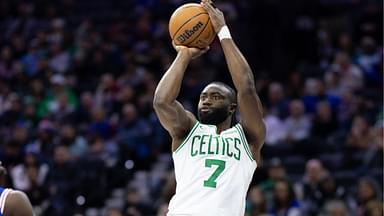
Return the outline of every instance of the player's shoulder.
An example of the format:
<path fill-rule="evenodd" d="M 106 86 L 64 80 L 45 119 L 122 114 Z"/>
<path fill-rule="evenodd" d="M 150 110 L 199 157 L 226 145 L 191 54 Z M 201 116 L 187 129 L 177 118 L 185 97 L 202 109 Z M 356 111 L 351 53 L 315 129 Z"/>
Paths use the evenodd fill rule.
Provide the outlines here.
<path fill-rule="evenodd" d="M 8 193 L 5 201 L 5 205 L 8 207 L 14 207 L 19 203 L 23 203 L 27 201 L 28 201 L 28 199 L 27 195 L 23 192 L 22 191 L 9 189 L 9 193 Z"/>
<path fill-rule="evenodd" d="M 27 195 L 23 192 L 18 190 L 10 190 L 9 194 L 8 195 L 8 199 L 11 200 L 15 199 L 16 200 L 28 200 L 28 199 Z"/>
<path fill-rule="evenodd" d="M 4 212 L 8 214 L 4 214 L 6 215 L 13 215 L 28 216 L 32 216 L 33 212 L 32 207 L 29 200 L 27 196 L 24 192 L 17 190 L 10 190 L 10 191 L 5 201 L 5 205 Z"/>

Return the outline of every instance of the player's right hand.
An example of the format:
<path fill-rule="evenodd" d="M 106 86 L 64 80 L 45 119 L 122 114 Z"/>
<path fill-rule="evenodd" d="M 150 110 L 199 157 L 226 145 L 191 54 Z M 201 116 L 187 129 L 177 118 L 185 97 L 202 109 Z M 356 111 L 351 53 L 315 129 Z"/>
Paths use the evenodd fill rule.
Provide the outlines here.
<path fill-rule="evenodd" d="M 192 59 L 194 59 L 202 55 L 208 51 L 210 47 L 209 46 L 203 49 L 196 48 L 183 46 L 181 45 L 176 45 L 173 40 L 172 44 L 175 49 L 178 53 L 183 52 L 184 52 Z"/>

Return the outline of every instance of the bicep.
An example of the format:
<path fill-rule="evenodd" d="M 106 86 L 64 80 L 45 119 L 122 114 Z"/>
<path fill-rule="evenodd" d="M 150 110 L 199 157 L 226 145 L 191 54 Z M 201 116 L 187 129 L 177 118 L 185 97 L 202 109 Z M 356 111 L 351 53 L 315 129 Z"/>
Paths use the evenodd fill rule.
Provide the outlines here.
<path fill-rule="evenodd" d="M 196 120 L 193 114 L 185 110 L 183 106 L 177 101 L 173 102 L 175 103 L 169 104 L 155 104 L 155 111 L 163 127 L 170 133 L 172 137 L 182 138 L 186 134 L 196 121 Z"/>
<path fill-rule="evenodd" d="M 263 108 L 261 104 L 260 100 L 256 93 L 257 92 L 247 92 L 243 93 L 238 93 L 238 99 L 241 123 L 244 130 L 250 143 L 256 143 L 257 147 L 261 147 L 264 142 L 266 132 L 265 125 L 263 118 Z"/>

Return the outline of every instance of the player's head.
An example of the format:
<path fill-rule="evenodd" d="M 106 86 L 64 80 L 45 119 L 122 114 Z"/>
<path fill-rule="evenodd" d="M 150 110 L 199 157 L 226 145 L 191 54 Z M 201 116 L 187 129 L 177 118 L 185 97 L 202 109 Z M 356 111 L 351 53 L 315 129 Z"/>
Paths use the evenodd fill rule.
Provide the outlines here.
<path fill-rule="evenodd" d="M 223 83 L 219 82 L 213 82 L 206 86 L 201 93 L 199 102 L 198 107 L 198 117 L 200 122 L 204 124 L 210 124 L 215 125 L 219 124 L 223 122 L 229 118 L 232 120 L 231 124 L 235 123 L 234 122 L 235 114 L 237 104 L 237 100 L 236 93 L 231 87 Z"/>

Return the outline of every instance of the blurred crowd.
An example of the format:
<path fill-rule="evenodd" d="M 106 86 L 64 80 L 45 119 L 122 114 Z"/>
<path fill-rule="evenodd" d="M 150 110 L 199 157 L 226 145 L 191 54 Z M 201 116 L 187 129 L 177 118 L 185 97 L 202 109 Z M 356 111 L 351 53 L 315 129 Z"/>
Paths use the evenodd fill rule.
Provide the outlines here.
<path fill-rule="evenodd" d="M 170 138 L 157 119 L 152 108 L 153 95 L 158 81 L 172 62 L 175 55 L 168 35 L 168 20 L 173 10 L 184 2 L 180 0 L 34 0 L 0 0 L 0 93 L 0 160 L 8 170 L 8 186 L 24 191 L 29 196 L 37 215 L 106 215 L 113 216 L 126 215 L 139 216 L 164 215 L 175 185 L 172 169 Z M 383 215 L 383 85 L 382 2 L 374 0 L 361 1 L 353 0 L 282 1 L 277 0 L 243 1 L 218 0 L 214 3 L 224 11 L 232 34 L 254 69 L 257 90 L 264 106 L 267 135 L 262 155 L 263 163 L 259 164 L 248 193 L 246 216 L 344 215 L 371 216 Z M 215 41 L 207 55 L 191 62 L 184 80 L 179 100 L 189 110 L 195 112 L 200 92 L 205 85 L 214 80 L 231 83 L 219 42 Z"/>

